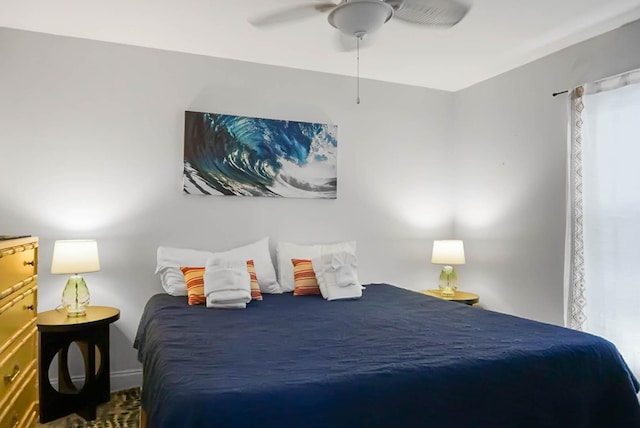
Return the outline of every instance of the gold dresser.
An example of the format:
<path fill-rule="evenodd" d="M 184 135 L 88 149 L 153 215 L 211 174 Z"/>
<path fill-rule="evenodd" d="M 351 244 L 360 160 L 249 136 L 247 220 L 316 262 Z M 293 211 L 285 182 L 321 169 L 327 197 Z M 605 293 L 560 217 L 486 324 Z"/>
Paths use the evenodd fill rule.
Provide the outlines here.
<path fill-rule="evenodd" d="M 37 381 L 37 336 L 36 332 L 38 239 L 33 237 L 0 240 L 0 427 L 15 428 L 35 427 L 38 410 Z"/>

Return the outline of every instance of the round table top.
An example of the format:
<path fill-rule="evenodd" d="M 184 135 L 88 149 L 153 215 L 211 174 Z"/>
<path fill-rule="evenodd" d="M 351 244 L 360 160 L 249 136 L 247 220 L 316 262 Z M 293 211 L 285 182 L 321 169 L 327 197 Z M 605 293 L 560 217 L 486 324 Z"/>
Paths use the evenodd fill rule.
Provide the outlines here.
<path fill-rule="evenodd" d="M 446 300 L 454 301 L 459 302 L 463 302 L 467 304 L 474 304 L 479 302 L 479 296 L 476 294 L 464 291 L 456 290 L 455 295 L 451 297 L 443 297 L 439 289 L 434 289 L 432 290 L 425 290 L 421 292 L 428 295 Z"/>
<path fill-rule="evenodd" d="M 82 327 L 94 324 L 111 323 L 117 321 L 120 316 L 120 312 L 117 308 L 102 306 L 88 306 L 86 309 L 86 314 L 82 316 L 68 316 L 67 311 L 63 308 L 55 309 L 37 314 L 37 325 L 40 330 L 56 330 L 60 331 L 72 329 L 75 327 Z"/>

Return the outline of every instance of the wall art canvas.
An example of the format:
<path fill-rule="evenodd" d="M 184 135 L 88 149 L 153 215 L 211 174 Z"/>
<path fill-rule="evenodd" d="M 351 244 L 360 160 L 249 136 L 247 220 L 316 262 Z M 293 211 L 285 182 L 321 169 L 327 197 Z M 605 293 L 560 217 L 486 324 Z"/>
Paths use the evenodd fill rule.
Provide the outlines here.
<path fill-rule="evenodd" d="M 333 125 L 186 111 L 185 117 L 183 192 L 187 194 L 200 195 L 225 195 L 335 199 L 337 195 L 337 126 Z"/>

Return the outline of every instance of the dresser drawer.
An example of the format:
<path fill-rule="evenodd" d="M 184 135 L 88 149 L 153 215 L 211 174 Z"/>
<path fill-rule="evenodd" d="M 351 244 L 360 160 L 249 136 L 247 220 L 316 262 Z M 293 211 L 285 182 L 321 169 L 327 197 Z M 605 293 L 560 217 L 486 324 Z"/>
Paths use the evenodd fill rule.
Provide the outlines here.
<path fill-rule="evenodd" d="M 36 408 L 37 408 L 35 401 L 32 406 L 32 409 L 29 410 L 25 416 L 24 421 L 24 422 L 21 428 L 34 428 L 36 425 L 37 418 L 38 416 Z"/>
<path fill-rule="evenodd" d="M 0 304 L 0 353 L 4 353 L 7 348 L 12 348 L 12 343 L 16 338 L 15 336 L 36 318 L 36 297 L 37 289 L 35 285 L 17 294 L 12 295 L 9 299 L 2 300 Z"/>
<path fill-rule="evenodd" d="M 4 428 L 25 427 L 28 421 L 33 419 L 33 414 L 35 411 L 36 398 L 37 392 L 35 386 L 36 369 L 32 368 L 26 377 L 25 381 L 20 384 L 12 395 L 0 411 L 0 427 Z"/>
<path fill-rule="evenodd" d="M 16 340 L 15 344 L 2 354 L 0 354 L 0 403 L 6 400 L 10 392 L 24 377 L 36 357 L 35 352 L 36 349 L 37 329 L 33 326 L 30 330 Z"/>
<path fill-rule="evenodd" d="M 13 286 L 17 283 L 28 278 L 33 277 L 36 273 L 37 264 L 36 253 L 36 245 L 31 243 L 8 248 L 0 249 L 0 296 L 2 296 L 6 290 Z"/>

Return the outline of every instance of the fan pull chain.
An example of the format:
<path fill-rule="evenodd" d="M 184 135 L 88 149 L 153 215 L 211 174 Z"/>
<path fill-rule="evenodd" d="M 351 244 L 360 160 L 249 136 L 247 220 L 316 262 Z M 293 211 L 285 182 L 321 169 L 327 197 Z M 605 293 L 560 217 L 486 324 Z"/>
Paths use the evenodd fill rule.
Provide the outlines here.
<path fill-rule="evenodd" d="M 362 36 L 357 36 L 357 88 L 357 103 L 359 106 L 360 102 L 360 41 L 362 38 Z"/>

